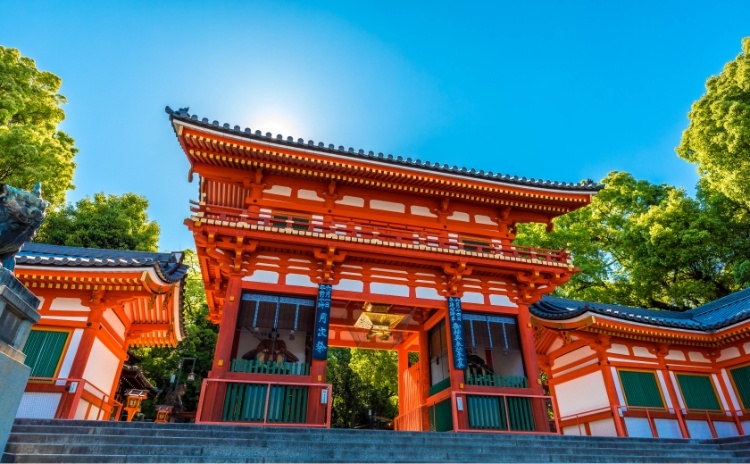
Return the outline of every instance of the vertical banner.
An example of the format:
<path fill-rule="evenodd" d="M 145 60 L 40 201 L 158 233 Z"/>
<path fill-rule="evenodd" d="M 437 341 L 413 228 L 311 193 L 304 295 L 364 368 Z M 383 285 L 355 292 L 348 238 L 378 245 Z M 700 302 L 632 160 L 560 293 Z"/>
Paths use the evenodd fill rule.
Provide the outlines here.
<path fill-rule="evenodd" d="M 464 332 L 463 327 L 461 302 L 460 298 L 454 297 L 448 297 L 448 309 L 450 325 L 450 331 L 452 344 L 453 360 L 454 369 L 461 370 L 465 370 L 467 366 L 466 349 L 464 339 Z"/>
<path fill-rule="evenodd" d="M 313 337 L 313 360 L 327 360 L 328 344 L 328 337 L 330 317 L 331 289 L 331 284 L 320 284 L 317 301 L 315 325 L 315 329 Z"/>

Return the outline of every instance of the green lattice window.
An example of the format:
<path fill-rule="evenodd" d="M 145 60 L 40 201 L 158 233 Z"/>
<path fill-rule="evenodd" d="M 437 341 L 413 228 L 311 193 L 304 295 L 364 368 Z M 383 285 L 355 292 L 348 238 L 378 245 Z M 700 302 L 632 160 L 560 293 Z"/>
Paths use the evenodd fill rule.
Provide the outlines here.
<path fill-rule="evenodd" d="M 24 346 L 23 351 L 26 355 L 25 364 L 31 368 L 30 376 L 35 377 L 55 377 L 70 332 L 35 330 L 31 330 L 28 338 Z"/>
<path fill-rule="evenodd" d="M 271 223 L 272 226 L 278 228 L 290 228 L 294 230 L 304 231 L 309 230 L 310 222 L 308 218 L 304 217 L 290 215 L 284 214 L 275 214 Z"/>
<path fill-rule="evenodd" d="M 717 396 L 710 377 L 705 375 L 677 374 L 677 380 L 686 406 L 688 410 L 694 409 L 699 410 L 721 410 Z"/>
<path fill-rule="evenodd" d="M 620 370 L 619 374 L 626 400 L 627 406 L 639 407 L 660 408 L 664 408 L 664 401 L 657 383 L 656 377 L 653 372 L 629 371 Z"/>
<path fill-rule="evenodd" d="M 750 409 L 750 365 L 730 370 L 730 371 L 735 388 L 741 400 L 744 409 Z"/>

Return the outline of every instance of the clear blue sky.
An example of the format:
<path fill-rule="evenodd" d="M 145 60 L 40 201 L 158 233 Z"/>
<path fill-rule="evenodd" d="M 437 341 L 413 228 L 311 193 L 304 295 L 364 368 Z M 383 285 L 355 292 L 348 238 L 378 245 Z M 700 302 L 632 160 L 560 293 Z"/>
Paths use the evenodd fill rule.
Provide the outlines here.
<path fill-rule="evenodd" d="M 216 1 L 44 2 L 0 0 L 0 43 L 36 60 L 38 67 L 62 76 L 67 118 L 62 128 L 75 138 L 78 149 L 75 189 L 67 195 L 70 202 L 98 192 L 115 193 L 134 192 L 148 197 L 150 217 L 161 225 L 161 250 L 176 250 L 195 246 L 182 221 L 189 215 L 188 200 L 197 198 L 197 183 L 187 184 L 187 166 L 163 109 L 188 106 L 198 116 L 294 137 L 514 175 L 562 181 L 599 180 L 612 170 L 627 171 L 644 180 L 683 186 L 691 193 L 696 180 L 695 167 L 678 159 L 674 152 L 692 102 L 702 96 L 705 80 L 740 52 L 741 37 L 750 36 L 750 1 L 436 2 L 284 2 Z"/>

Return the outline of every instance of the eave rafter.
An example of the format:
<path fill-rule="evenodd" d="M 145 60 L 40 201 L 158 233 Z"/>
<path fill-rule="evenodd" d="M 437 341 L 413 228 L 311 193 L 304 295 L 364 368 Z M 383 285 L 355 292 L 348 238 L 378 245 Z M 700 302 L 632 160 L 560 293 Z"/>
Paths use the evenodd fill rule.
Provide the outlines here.
<path fill-rule="evenodd" d="M 279 147 L 262 145 L 256 142 L 232 140 L 188 129 L 183 131 L 182 142 L 191 163 L 192 170 L 199 173 L 207 166 L 215 166 L 232 169 L 261 169 L 286 175 L 314 178 L 350 185 L 433 196 L 444 197 L 499 206 L 507 206 L 522 210 L 539 211 L 552 216 L 563 214 L 588 203 L 594 192 L 576 193 L 559 192 L 549 193 L 530 188 L 503 186 L 472 179 L 456 178 L 438 173 L 423 173 L 396 166 L 384 166 L 351 159 L 339 160 Z"/>

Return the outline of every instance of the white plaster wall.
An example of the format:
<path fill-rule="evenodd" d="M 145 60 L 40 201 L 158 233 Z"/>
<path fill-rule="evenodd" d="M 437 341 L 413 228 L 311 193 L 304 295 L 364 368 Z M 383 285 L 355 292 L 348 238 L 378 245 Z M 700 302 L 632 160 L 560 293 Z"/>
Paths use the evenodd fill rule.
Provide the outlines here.
<path fill-rule="evenodd" d="M 711 361 L 705 357 L 701 352 L 691 351 L 688 354 L 688 356 L 689 360 L 695 362 L 708 363 Z"/>
<path fill-rule="evenodd" d="M 558 369 L 569 364 L 579 361 L 587 357 L 594 355 L 595 351 L 588 347 L 583 347 L 578 349 L 564 355 L 555 358 L 552 365 L 553 369 Z"/>
<path fill-rule="evenodd" d="M 677 419 L 654 419 L 655 426 L 660 439 L 661 438 L 683 438 Z"/>
<path fill-rule="evenodd" d="M 72 364 L 78 349 L 83 332 L 83 329 L 75 329 L 70 337 L 70 340 L 60 369 L 57 375 L 60 378 L 68 378 Z"/>
<path fill-rule="evenodd" d="M 634 356 L 649 358 L 656 358 L 655 354 L 650 353 L 647 348 L 638 346 L 634 346 L 633 348 L 633 352 Z"/>
<path fill-rule="evenodd" d="M 686 359 L 684 354 L 682 351 L 674 350 L 670 350 L 668 354 L 664 358 L 668 360 L 672 360 L 685 361 Z"/>
<path fill-rule="evenodd" d="M 613 343 L 609 349 L 608 350 L 607 349 L 608 353 L 623 355 L 627 355 L 626 356 L 630 354 L 628 347 L 626 345 Z"/>
<path fill-rule="evenodd" d="M 714 427 L 716 431 L 718 438 L 730 437 L 739 436 L 739 433 L 735 424 L 732 422 L 718 421 L 720 422 L 714 422 Z"/>
<path fill-rule="evenodd" d="M 721 375 L 724 382 L 728 387 L 729 397 L 730 402 L 731 400 L 731 405 L 733 410 L 741 410 L 740 402 L 733 387 L 726 369 L 721 369 Z M 744 429 L 746 430 L 750 431 L 749 429 Z"/>
<path fill-rule="evenodd" d="M 335 202 L 338 204 L 350 206 L 357 207 L 364 207 L 364 199 L 359 197 L 349 196 L 344 196 L 339 200 Z"/>
<path fill-rule="evenodd" d="M 738 348 L 736 347 L 730 347 L 726 349 L 725 349 L 720 352 L 720 356 L 717 359 L 717 361 L 722 361 L 736 358 L 740 356 L 740 352 Z"/>
<path fill-rule="evenodd" d="M 376 294 L 399 296 L 408 297 L 409 295 L 409 287 L 404 285 L 390 284 L 374 282 L 370 284 L 370 292 Z"/>
<path fill-rule="evenodd" d="M 83 378 L 105 393 L 109 394 L 116 378 L 119 373 L 120 363 L 116 355 L 112 353 L 97 337 L 94 341 L 86 367 L 84 371 Z"/>
<path fill-rule="evenodd" d="M 345 291 L 362 292 L 363 290 L 363 284 L 361 281 L 348 279 L 340 279 L 338 284 L 332 286 L 332 289 L 335 290 Z"/>
<path fill-rule="evenodd" d="M 425 299 L 444 300 L 444 297 L 439 294 L 435 288 L 427 287 L 416 287 L 416 297 L 420 299 Z"/>
<path fill-rule="evenodd" d="M 465 292 L 461 298 L 462 302 L 473 303 L 484 304 L 485 301 L 483 293 L 473 292 Z"/>
<path fill-rule="evenodd" d="M 475 215 L 475 222 L 479 224 L 492 225 L 496 225 L 496 224 L 489 216 L 483 215 Z"/>
<path fill-rule="evenodd" d="M 410 208 L 411 214 L 421 216 L 429 217 L 433 217 L 433 218 L 437 217 L 429 208 L 421 206 L 411 206 Z"/>
<path fill-rule="evenodd" d="M 741 423 L 742 427 L 745 432 L 745 435 L 750 434 L 750 420 L 745 420 L 747 421 L 741 421 Z"/>
<path fill-rule="evenodd" d="M 266 283 L 277 284 L 279 279 L 279 273 L 275 272 L 260 270 L 255 270 L 252 275 L 246 276 L 241 279 L 247 281 L 253 282 Z"/>
<path fill-rule="evenodd" d="M 580 424 L 582 425 L 578 425 L 563 427 L 562 430 L 562 434 L 564 435 L 568 435 L 577 436 L 586 435 L 584 425 Z"/>
<path fill-rule="evenodd" d="M 686 420 L 685 422 L 689 433 L 691 438 L 696 438 L 700 439 L 713 438 L 707 421 L 703 420 Z"/>
<path fill-rule="evenodd" d="M 468 213 L 463 212 L 455 211 L 452 215 L 448 217 L 448 219 L 465 222 L 470 222 L 470 217 Z"/>
<path fill-rule="evenodd" d="M 609 418 L 590 422 L 589 427 L 592 436 L 598 436 L 617 437 L 617 431 L 615 426 L 614 419 Z"/>
<path fill-rule="evenodd" d="M 117 335 L 124 338 L 125 334 L 125 326 L 113 309 L 109 308 L 103 312 L 103 319 L 108 322 Z"/>
<path fill-rule="evenodd" d="M 292 189 L 290 187 L 279 185 L 273 185 L 272 187 L 264 190 L 264 193 L 273 194 L 283 196 L 291 196 Z"/>
<path fill-rule="evenodd" d="M 661 370 L 655 370 L 656 376 L 660 384 L 661 391 L 666 403 L 667 408 L 674 408 L 670 395 L 667 393 L 668 391 L 663 373 Z"/>
<path fill-rule="evenodd" d="M 24 392 L 16 414 L 16 418 L 33 418 L 50 419 L 54 418 L 57 408 L 62 396 L 62 393 Z"/>
<path fill-rule="evenodd" d="M 319 287 L 316 283 L 312 282 L 309 276 L 302 274 L 286 274 L 286 284 L 289 285 L 308 287 Z"/>
<path fill-rule="evenodd" d="M 370 200 L 370 207 L 373 209 L 402 213 L 406 212 L 405 211 L 405 205 L 400 203 L 393 202 L 381 200 Z"/>
<path fill-rule="evenodd" d="M 79 402 L 78 406 L 75 412 L 74 419 L 78 420 L 82 420 L 86 419 L 87 412 L 89 407 L 91 403 L 81 398 Z"/>
<path fill-rule="evenodd" d="M 556 385 L 555 390 L 559 412 L 562 419 L 575 414 L 603 408 L 608 408 L 610 406 L 606 391 L 604 380 L 601 372 L 594 372 L 584 376 Z"/>
<path fill-rule="evenodd" d="M 82 306 L 80 299 L 76 298 L 62 298 L 58 297 L 53 300 L 49 309 L 53 311 L 58 310 L 65 311 L 74 310 L 85 311 L 89 311 L 89 308 Z"/>
<path fill-rule="evenodd" d="M 644 437 L 649 438 L 653 437 L 648 420 L 649 419 L 644 418 L 626 417 L 624 420 L 626 427 L 628 437 Z"/>
<path fill-rule="evenodd" d="M 320 197 L 316 191 L 312 190 L 300 189 L 297 193 L 297 197 L 301 199 L 315 201 L 323 202 L 324 200 Z"/>
<path fill-rule="evenodd" d="M 518 305 L 514 303 L 509 299 L 507 295 L 490 294 L 489 296 L 490 304 L 494 306 L 498 306 L 518 308 Z"/>

